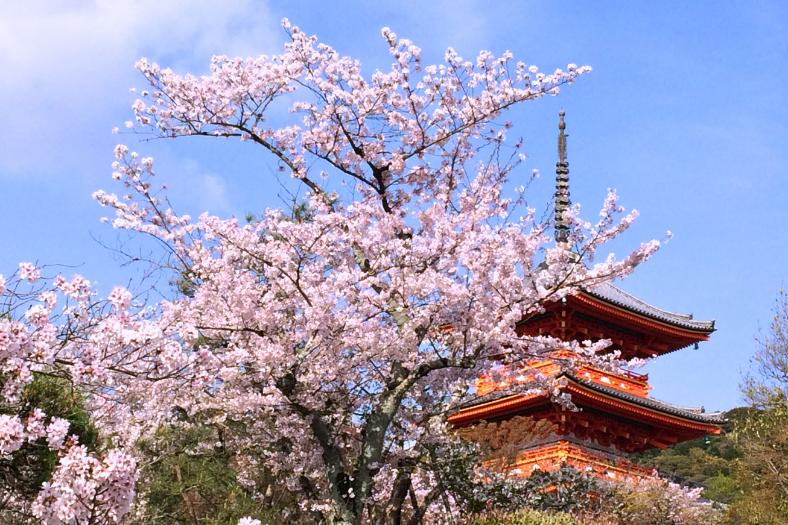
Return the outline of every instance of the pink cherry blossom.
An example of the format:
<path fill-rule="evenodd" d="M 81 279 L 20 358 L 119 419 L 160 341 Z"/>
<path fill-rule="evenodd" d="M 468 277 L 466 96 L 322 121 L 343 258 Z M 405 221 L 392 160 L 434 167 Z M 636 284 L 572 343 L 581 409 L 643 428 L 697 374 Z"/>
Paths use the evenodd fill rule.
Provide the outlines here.
<path fill-rule="evenodd" d="M 19 449 L 24 444 L 24 428 L 21 421 L 17 417 L 2 414 L 0 417 L 0 456 L 5 456 Z"/>
<path fill-rule="evenodd" d="M 40 270 L 33 264 L 28 262 L 24 262 L 19 264 L 19 274 L 20 278 L 27 281 L 31 283 L 34 282 L 40 278 Z"/>
<path fill-rule="evenodd" d="M 60 460 L 51 480 L 46 482 L 32 506 L 32 514 L 43 523 L 49 525 L 59 525 L 67 523 L 82 524 L 92 523 L 106 525 L 120 523 L 122 518 L 128 511 L 133 500 L 135 484 L 138 476 L 134 459 L 122 452 L 115 450 L 110 451 L 103 459 L 98 459 L 88 454 L 84 446 L 73 444 Z"/>
<path fill-rule="evenodd" d="M 56 450 L 60 449 L 63 445 L 69 429 L 69 422 L 61 418 L 53 418 L 46 428 L 47 443 L 50 449 Z"/>
<path fill-rule="evenodd" d="M 46 416 L 43 411 L 38 408 L 35 408 L 28 417 L 25 423 L 25 431 L 27 434 L 27 439 L 33 441 L 46 436 L 47 432 L 45 422 Z"/>
<path fill-rule="evenodd" d="M 118 310 L 124 310 L 128 308 L 131 304 L 132 295 L 127 289 L 120 287 L 114 287 L 108 297 L 109 302 Z"/>

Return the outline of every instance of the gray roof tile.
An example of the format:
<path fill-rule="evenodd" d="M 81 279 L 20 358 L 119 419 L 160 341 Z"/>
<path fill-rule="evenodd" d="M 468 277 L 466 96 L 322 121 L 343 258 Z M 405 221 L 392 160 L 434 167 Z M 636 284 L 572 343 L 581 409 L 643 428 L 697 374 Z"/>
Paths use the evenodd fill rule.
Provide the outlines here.
<path fill-rule="evenodd" d="M 653 319 L 692 330 L 709 333 L 715 330 L 715 322 L 711 320 L 694 320 L 692 314 L 677 313 L 666 311 L 645 302 L 631 295 L 610 283 L 603 283 L 590 290 L 585 290 L 587 294 L 612 304 L 647 316 Z"/>

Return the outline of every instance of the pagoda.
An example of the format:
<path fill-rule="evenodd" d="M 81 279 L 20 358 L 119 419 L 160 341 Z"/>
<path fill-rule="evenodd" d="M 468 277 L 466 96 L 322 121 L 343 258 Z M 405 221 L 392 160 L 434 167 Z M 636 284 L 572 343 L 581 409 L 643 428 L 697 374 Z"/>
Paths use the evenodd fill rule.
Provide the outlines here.
<path fill-rule="evenodd" d="M 564 464 L 601 478 L 618 481 L 649 476 L 654 473 L 625 459 L 626 454 L 666 447 L 703 436 L 719 434 L 724 420 L 720 414 L 710 414 L 701 409 L 678 407 L 649 396 L 648 376 L 624 370 L 615 373 L 590 366 L 573 366 L 572 351 L 559 349 L 542 359 L 530 361 L 514 379 L 499 380 L 498 375 L 482 375 L 476 382 L 476 397 L 449 416 L 448 421 L 454 428 L 468 430 L 476 424 L 509 421 L 518 416 L 525 416 L 542 425 L 549 421 L 550 432 L 518 443 L 516 455 L 500 467 L 515 476 L 528 476 L 535 470 L 555 470 Z M 693 319 L 693 315 L 668 312 L 643 301 L 608 283 L 576 293 L 547 305 L 542 313 L 522 320 L 516 327 L 519 336 L 549 335 L 564 341 L 609 339 L 613 344 L 605 351 L 619 351 L 622 359 L 653 358 L 706 341 L 714 330 L 714 322 Z M 562 218 L 569 205 L 569 167 L 566 154 L 565 114 L 560 112 L 555 202 L 555 238 L 557 243 L 568 244 L 569 228 Z M 534 388 L 536 374 L 554 378 L 556 387 L 552 394 Z M 557 394 L 570 394 L 574 410 L 556 401 Z"/>

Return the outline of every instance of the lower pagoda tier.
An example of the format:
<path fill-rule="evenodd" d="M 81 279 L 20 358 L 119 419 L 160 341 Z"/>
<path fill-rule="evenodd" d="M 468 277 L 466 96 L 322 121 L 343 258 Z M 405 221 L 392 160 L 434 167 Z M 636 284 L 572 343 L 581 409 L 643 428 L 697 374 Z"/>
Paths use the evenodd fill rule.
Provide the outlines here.
<path fill-rule="evenodd" d="M 644 388 L 633 394 L 625 390 L 632 380 L 632 376 L 607 372 L 592 373 L 582 368 L 577 372 L 587 379 L 556 369 L 555 378 L 556 390 L 551 395 L 527 383 L 496 389 L 478 397 L 449 416 L 448 421 L 455 429 L 469 428 L 483 421 L 490 423 L 501 422 L 520 416 L 552 425 L 551 436 L 524 445 L 513 461 L 499 468 L 518 476 L 527 476 L 536 469 L 547 470 L 557 469 L 564 463 L 601 478 L 620 480 L 651 475 L 651 471 L 624 460 L 623 455 L 655 448 L 664 448 L 680 442 L 720 432 L 723 419 L 719 413 L 708 414 L 699 409 L 681 408 L 643 395 Z M 573 407 L 555 400 L 561 394 L 569 394 Z M 541 362 L 532 366 L 545 370 Z M 484 376 L 479 385 L 486 385 Z"/>

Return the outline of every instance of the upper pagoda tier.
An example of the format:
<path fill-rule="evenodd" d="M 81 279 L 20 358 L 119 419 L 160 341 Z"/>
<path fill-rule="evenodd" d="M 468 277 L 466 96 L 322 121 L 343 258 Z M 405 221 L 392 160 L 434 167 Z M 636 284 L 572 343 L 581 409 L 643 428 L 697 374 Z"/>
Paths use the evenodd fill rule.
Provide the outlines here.
<path fill-rule="evenodd" d="M 610 351 L 619 350 L 623 359 L 656 357 L 706 340 L 714 330 L 714 321 L 695 320 L 692 315 L 670 312 L 647 303 L 625 292 L 612 284 L 602 284 L 579 292 L 547 306 L 545 312 L 522 319 L 517 328 L 518 335 L 549 335 L 565 341 L 610 339 L 613 343 Z M 555 226 L 554 235 L 556 244 L 570 250 L 571 229 L 565 220 L 565 212 L 571 207 L 565 114 L 562 110 L 559 114 L 558 159 L 556 166 L 556 186 L 554 198 Z"/>
<path fill-rule="evenodd" d="M 543 313 L 523 319 L 517 327 L 518 335 L 549 335 L 564 340 L 589 340 L 609 339 L 613 342 L 610 350 L 620 350 L 622 359 L 649 358 L 668 353 L 707 340 L 715 329 L 713 321 L 695 320 L 692 315 L 670 312 L 646 303 L 611 284 L 606 283 L 589 290 L 585 290 L 548 305 Z"/>

